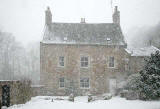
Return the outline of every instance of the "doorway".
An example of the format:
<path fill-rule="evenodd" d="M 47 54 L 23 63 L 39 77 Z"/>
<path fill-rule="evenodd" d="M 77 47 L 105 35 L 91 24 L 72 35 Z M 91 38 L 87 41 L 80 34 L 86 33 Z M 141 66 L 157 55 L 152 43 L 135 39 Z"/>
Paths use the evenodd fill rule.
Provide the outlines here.
<path fill-rule="evenodd" d="M 116 93 L 117 83 L 115 78 L 111 78 L 110 80 L 109 78 L 109 90 L 112 95 L 115 95 Z"/>

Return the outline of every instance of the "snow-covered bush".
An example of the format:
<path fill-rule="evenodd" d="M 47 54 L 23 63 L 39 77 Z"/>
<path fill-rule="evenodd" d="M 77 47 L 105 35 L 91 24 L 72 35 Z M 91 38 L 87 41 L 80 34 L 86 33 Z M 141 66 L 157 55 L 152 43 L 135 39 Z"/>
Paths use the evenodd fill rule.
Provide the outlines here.
<path fill-rule="evenodd" d="M 137 91 L 139 90 L 140 76 L 140 74 L 138 73 L 134 74 L 133 74 L 128 77 L 126 85 L 124 86 L 126 90 L 130 90 Z"/>
<path fill-rule="evenodd" d="M 125 96 L 127 100 L 135 100 L 139 99 L 139 93 L 137 91 L 133 91 L 131 90 L 127 92 Z"/>
<path fill-rule="evenodd" d="M 108 100 L 112 98 L 112 94 L 108 93 L 109 94 L 104 94 L 103 97 L 104 100 Z"/>
<path fill-rule="evenodd" d="M 69 99 L 67 100 L 74 102 L 74 94 L 70 94 Z"/>
<path fill-rule="evenodd" d="M 7 107 L 6 106 L 2 106 L 2 109 L 7 109 Z"/>
<path fill-rule="evenodd" d="M 151 54 L 151 56 L 147 61 L 146 59 L 146 64 L 144 68 L 140 73 L 140 82 L 139 86 L 140 90 L 140 95 L 141 99 L 146 100 L 155 100 L 160 99 L 160 52 L 158 51 L 157 50 L 155 54 Z"/>
<path fill-rule="evenodd" d="M 94 100 L 91 94 L 88 94 L 88 102 L 90 102 Z"/>
<path fill-rule="evenodd" d="M 139 98 L 143 100 L 155 100 L 160 99 L 160 54 L 158 50 L 156 53 L 151 55 L 147 61 L 146 59 L 146 65 L 145 65 L 143 70 L 136 74 L 131 75 L 128 79 L 127 82 L 126 89 L 135 93 L 138 94 Z"/>
<path fill-rule="evenodd" d="M 120 93 L 121 98 L 122 97 L 126 97 L 128 93 L 128 90 L 122 90 Z"/>

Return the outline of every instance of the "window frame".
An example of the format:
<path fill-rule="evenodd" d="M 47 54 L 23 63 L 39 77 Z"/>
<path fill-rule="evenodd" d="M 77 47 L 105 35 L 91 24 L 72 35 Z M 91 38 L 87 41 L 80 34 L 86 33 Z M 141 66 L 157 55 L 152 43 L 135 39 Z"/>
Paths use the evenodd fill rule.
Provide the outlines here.
<path fill-rule="evenodd" d="M 108 61 L 108 67 L 111 68 L 115 68 L 115 57 L 113 56 L 109 56 Z M 111 58 L 113 58 L 113 62 L 110 61 Z M 112 64 L 113 64 L 113 66 L 109 66 Z"/>
<path fill-rule="evenodd" d="M 58 81 L 59 83 L 59 87 L 60 89 L 64 89 L 65 87 L 65 78 L 64 77 L 60 77 Z M 60 80 L 63 78 L 63 81 Z M 63 84 L 63 87 L 60 86 Z"/>
<path fill-rule="evenodd" d="M 80 83 L 79 84 L 81 89 L 90 89 L 90 78 L 88 77 L 80 77 Z M 84 79 L 88 79 L 88 83 L 87 81 L 84 81 Z M 83 82 L 81 81 L 83 78 Z M 85 86 L 88 85 L 88 87 Z M 82 88 L 82 86 L 83 86 L 83 87 Z"/>
<path fill-rule="evenodd" d="M 84 56 L 84 55 L 80 57 L 80 67 L 83 68 L 89 68 L 90 62 L 89 56 Z M 84 65 L 87 63 L 88 65 L 87 66 L 82 66 L 82 61 Z M 88 60 L 87 62 L 85 59 L 86 57 Z M 84 58 L 83 62 L 82 59 L 82 58 Z"/>
<path fill-rule="evenodd" d="M 65 57 L 64 56 L 59 56 L 58 59 L 58 67 L 65 67 Z M 62 58 L 63 57 L 63 61 L 60 60 L 60 58 Z M 63 62 L 63 66 L 59 63 Z"/>

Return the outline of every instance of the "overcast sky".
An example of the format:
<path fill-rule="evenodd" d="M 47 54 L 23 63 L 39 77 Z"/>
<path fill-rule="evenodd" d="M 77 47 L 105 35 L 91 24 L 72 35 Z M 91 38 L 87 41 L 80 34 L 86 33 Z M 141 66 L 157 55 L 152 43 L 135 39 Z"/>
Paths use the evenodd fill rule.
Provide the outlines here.
<path fill-rule="evenodd" d="M 18 41 L 23 42 L 21 43 L 26 44 L 33 41 L 38 41 L 42 39 L 42 35 L 44 27 L 44 10 L 45 12 L 47 6 L 50 6 L 52 12 L 53 18 L 53 22 L 80 22 L 80 17 L 84 17 L 86 18 L 86 22 L 91 23 L 97 23 L 101 22 L 108 23 L 112 22 L 112 17 L 111 0 L 0 0 L 0 29 L 4 31 L 11 32 L 16 37 Z M 160 23 L 160 0 L 113 0 L 113 5 L 118 5 L 121 13 L 121 25 L 124 33 L 126 34 L 131 28 L 136 27 L 151 26 L 156 25 L 159 21 Z"/>

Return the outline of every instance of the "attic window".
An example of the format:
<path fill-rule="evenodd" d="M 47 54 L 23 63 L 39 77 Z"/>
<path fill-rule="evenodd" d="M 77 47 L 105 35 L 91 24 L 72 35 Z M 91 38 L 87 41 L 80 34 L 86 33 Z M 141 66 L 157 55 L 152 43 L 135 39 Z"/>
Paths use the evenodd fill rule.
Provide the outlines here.
<path fill-rule="evenodd" d="M 110 41 L 112 39 L 108 38 L 107 37 L 107 41 Z"/>
<path fill-rule="evenodd" d="M 67 41 L 67 37 L 64 37 L 64 41 Z"/>

